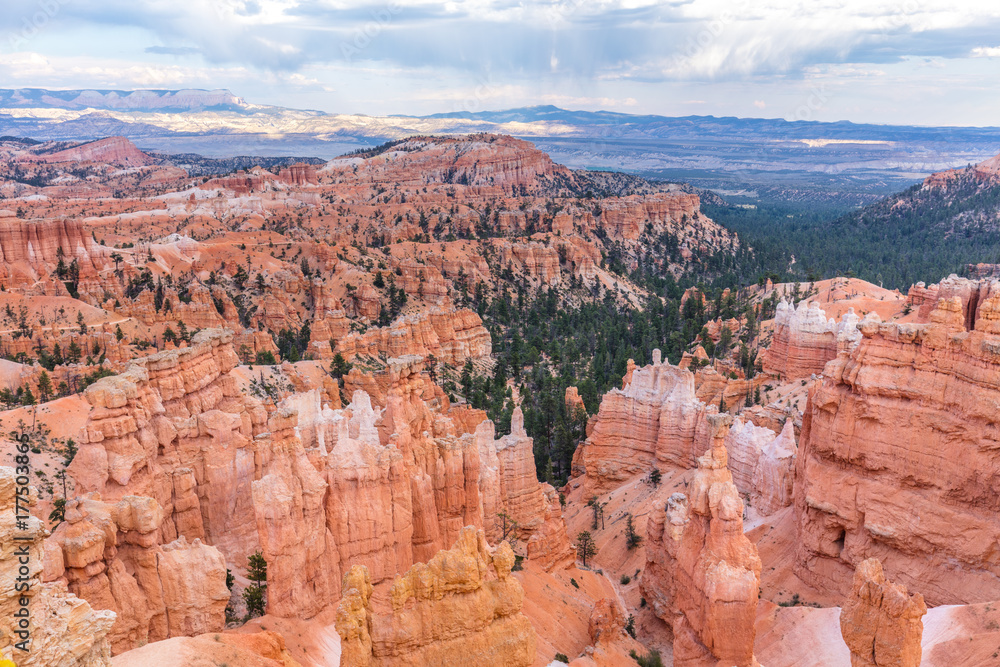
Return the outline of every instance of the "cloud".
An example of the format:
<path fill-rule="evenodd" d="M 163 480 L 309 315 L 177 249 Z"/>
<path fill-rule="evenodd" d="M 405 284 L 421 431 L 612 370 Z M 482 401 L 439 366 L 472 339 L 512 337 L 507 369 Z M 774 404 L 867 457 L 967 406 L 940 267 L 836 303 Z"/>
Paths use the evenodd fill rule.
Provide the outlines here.
<path fill-rule="evenodd" d="M 156 46 L 145 47 L 144 52 L 147 53 L 161 55 L 176 55 L 178 56 L 202 54 L 202 50 L 194 47 L 178 47 Z"/>
<path fill-rule="evenodd" d="M 694 100 L 733 112 L 757 107 L 763 96 L 770 111 L 785 103 L 780 92 L 808 86 L 817 79 L 887 90 L 888 81 L 916 69 L 937 74 L 926 85 L 948 90 L 959 71 L 977 74 L 1000 54 L 1000 5 L 942 0 L 741 0 L 263 0 L 5 0 L 0 22 L 0 47 L 9 53 L 36 53 L 54 68 L 35 62 L 22 72 L 11 70 L 10 77 L 31 86 L 29 72 L 60 88 L 147 81 L 162 85 L 213 85 L 212 78 L 251 83 L 269 101 L 281 104 L 288 89 L 318 91 L 312 107 L 363 100 L 372 104 L 447 101 L 452 90 L 463 100 L 470 90 L 488 88 L 488 95 L 476 94 L 493 105 L 535 103 L 548 98 L 559 104 L 592 108 L 632 106 L 652 111 L 680 108 Z M 335 101 L 317 95 L 340 90 Z M 708 90 L 737 91 L 718 97 Z"/>
<path fill-rule="evenodd" d="M 210 65 L 235 64 L 277 71 L 295 71 L 312 64 L 364 60 L 393 66 L 432 67 L 525 76 L 545 72 L 579 77 L 632 78 L 645 81 L 714 80 L 760 75 L 801 74 L 804 67 L 817 64 L 897 62 L 905 56 L 958 57 L 989 54 L 1000 26 L 1000 10 L 985 6 L 954 7 L 944 0 L 816 0 L 807 6 L 774 0 L 740 4 L 722 0 L 693 0 L 658 2 L 650 0 L 470 0 L 466 2 L 431 0 L 342 1 L 305 0 L 7 0 L 0 27 L 14 29 L 45 7 L 55 7 L 46 24 L 95 28 L 142 29 L 172 47 L 149 47 L 152 55 L 201 55 Z"/>

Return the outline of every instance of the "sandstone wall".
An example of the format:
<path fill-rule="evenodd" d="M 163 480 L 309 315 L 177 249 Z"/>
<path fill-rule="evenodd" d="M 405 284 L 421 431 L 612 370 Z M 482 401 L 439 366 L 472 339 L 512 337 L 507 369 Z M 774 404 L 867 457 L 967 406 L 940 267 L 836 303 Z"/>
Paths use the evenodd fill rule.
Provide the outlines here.
<path fill-rule="evenodd" d="M 433 354 L 439 361 L 461 366 L 468 359 L 479 359 L 488 357 L 492 350 L 490 335 L 477 314 L 469 309 L 456 310 L 436 308 L 425 313 L 399 318 L 391 326 L 373 329 L 363 334 L 350 333 L 336 339 L 336 351 L 348 358 L 361 354 L 373 356 L 399 357 L 410 354 L 425 356 Z"/>
<path fill-rule="evenodd" d="M 115 504 L 103 503 L 95 493 L 67 504 L 66 518 L 45 542 L 45 569 L 42 580 L 67 582 L 70 592 L 89 602 L 94 608 L 113 610 L 118 619 L 107 636 L 115 653 L 174 636 L 182 636 L 222 630 L 225 624 L 225 608 L 231 595 L 226 585 L 226 563 L 220 552 L 196 539 L 190 544 L 183 536 L 162 547 L 157 540 L 164 513 L 157 502 L 150 498 L 127 496 Z"/>
<path fill-rule="evenodd" d="M 827 362 L 836 357 L 838 336 L 842 334 L 854 342 L 859 338 L 856 329 L 858 318 L 851 307 L 840 323 L 831 318 L 827 319 L 824 312 L 816 302 L 801 301 L 796 309 L 783 300 L 778 305 L 775 320 L 775 328 L 770 346 L 762 357 L 763 371 L 780 375 L 782 380 L 807 378 L 814 374 L 821 374 Z"/>
<path fill-rule="evenodd" d="M 13 659 L 21 667 L 111 667 L 111 651 L 107 636 L 116 620 L 112 611 L 96 611 L 85 601 L 68 592 L 64 582 L 42 583 L 41 576 L 44 558 L 43 541 L 46 532 L 43 523 L 36 517 L 30 517 L 24 526 L 17 526 L 15 516 L 16 474 L 14 468 L 0 466 L 0 541 L 4 546 L 0 555 L 0 656 Z M 15 613 L 24 608 L 21 604 L 22 593 L 28 602 L 29 626 L 27 630 L 14 625 Z M 18 650 L 16 643 L 29 638 L 28 652 Z M 32 487 L 30 494 L 30 506 L 34 506 L 37 491 Z M 28 585 L 25 591 L 18 591 L 17 584 Z M 28 637 L 15 635 L 21 631 L 29 633 Z M 27 551 L 26 559 L 17 552 Z"/>
<path fill-rule="evenodd" d="M 922 618 L 927 611 L 923 598 L 919 593 L 910 596 L 905 586 L 894 584 L 886 579 L 880 562 L 873 558 L 859 564 L 855 573 L 852 590 L 841 608 L 840 621 L 842 635 L 851 652 L 851 667 L 919 667 L 921 659 Z"/>
<path fill-rule="evenodd" d="M 471 434 L 466 423 L 449 418 L 438 388 L 426 379 L 419 356 L 390 359 L 384 408 L 374 408 L 367 393 L 355 390 L 351 404 L 342 410 L 325 406 L 320 391 L 292 394 L 268 414 L 259 402 L 240 393 L 230 372 L 237 362 L 229 332 L 207 331 L 197 335 L 191 347 L 158 354 L 133 364 L 123 375 L 102 379 L 84 393 L 92 409 L 79 450 L 70 470 L 81 492 L 99 491 L 108 503 L 143 494 L 162 508 L 162 521 L 152 520 L 144 544 L 166 544 L 180 537 L 213 545 L 237 569 L 244 567 L 246 556 L 259 547 L 268 561 L 268 611 L 283 616 L 313 617 L 340 595 L 341 575 L 356 564 L 366 564 L 373 582 L 386 581 L 455 542 L 464 525 L 484 528 L 495 542 L 501 533 L 497 514 L 504 512 L 520 524 L 516 535 L 529 557 L 550 568 L 574 562 L 555 490 L 537 481 L 530 438 L 525 435 L 519 410 L 515 412 L 513 434 L 496 440 L 490 421 L 481 421 Z M 112 567 L 113 557 L 96 552 L 80 568 Z M 140 636 L 147 625 L 156 638 L 164 636 L 155 617 L 136 621 Z"/>
<path fill-rule="evenodd" d="M 926 324 L 881 323 L 876 315 L 867 315 L 860 327 L 863 338 L 853 350 L 843 349 L 822 383 L 812 391 L 803 421 L 796 475 L 796 512 L 801 533 L 797 564 L 803 575 L 846 594 L 856 565 L 869 557 L 881 558 L 888 576 L 905 585 L 919 588 L 931 605 L 990 601 L 1000 596 L 1000 567 L 994 554 L 1000 531 L 996 450 L 1000 443 L 996 427 L 996 406 L 1000 400 L 1000 297 L 997 283 L 983 283 L 966 292 L 970 295 L 939 296 Z M 978 313 L 970 329 L 968 314 Z"/>
<path fill-rule="evenodd" d="M 725 440 L 733 480 L 738 490 L 749 497 L 752 506 L 765 516 L 792 504 L 794 477 L 794 460 L 796 448 L 793 423 L 789 418 L 779 435 L 769 429 L 755 426 L 752 421 L 745 422 L 737 416 Z"/>
<path fill-rule="evenodd" d="M 12 218 L 0 218 L 0 280 L 6 287 L 29 286 L 55 269 L 62 251 L 64 263 L 68 266 L 75 258 L 80 268 L 81 277 L 91 276 L 106 264 L 105 253 L 111 253 L 95 243 L 80 219 L 69 218 L 28 221 Z"/>
<path fill-rule="evenodd" d="M 493 423 L 481 420 L 474 433 L 463 432 L 457 423 L 428 407 L 419 357 L 392 362 L 392 379 L 384 409 L 374 409 L 367 393 L 357 390 L 344 410 L 318 409 L 305 393 L 288 398 L 269 419 L 267 432 L 257 438 L 262 477 L 253 483 L 254 504 L 265 557 L 276 565 L 269 569 L 269 610 L 280 615 L 314 615 L 340 595 L 340 576 L 355 565 L 365 564 L 371 582 L 380 583 L 431 557 L 457 538 L 464 526 L 482 527 L 491 541 L 499 542 L 503 532 L 498 514 L 503 512 L 520 525 L 515 537 L 523 542 L 528 556 L 551 568 L 574 562 L 555 490 L 537 481 L 530 438 L 526 438 L 516 410 L 513 434 L 495 441 Z"/>
<path fill-rule="evenodd" d="M 521 612 L 524 593 L 518 581 L 510 575 L 515 556 L 506 542 L 494 549 L 488 545 L 483 532 L 468 527 L 461 529 L 453 549 L 439 552 L 425 564 L 417 564 L 402 576 L 397 576 L 391 588 L 391 610 L 373 610 L 371 582 L 366 567 L 356 565 L 344 575 L 344 597 L 339 606 L 336 624 L 342 640 L 341 666 L 348 667 L 405 666 L 468 664 L 516 667 L 531 665 L 535 659 L 536 633 L 528 620 Z"/>
<path fill-rule="evenodd" d="M 153 498 L 163 510 L 164 518 L 159 527 L 159 543 L 166 544 L 183 535 L 189 540 L 200 539 L 219 548 L 228 561 L 242 567 L 246 556 L 259 546 L 250 485 L 255 477 L 254 435 L 263 431 L 267 413 L 259 402 L 242 394 L 229 372 L 238 362 L 229 332 L 208 329 L 196 335 L 190 347 L 158 353 L 133 363 L 123 374 L 102 379 L 86 389 L 84 396 L 93 407 L 70 471 L 81 493 L 99 491 L 106 502 L 115 502 L 131 495 Z"/>
<path fill-rule="evenodd" d="M 696 454 L 696 442 L 708 443 L 706 415 L 717 410 L 714 406 L 706 406 L 695 397 L 694 374 L 686 370 L 663 363 L 658 350 L 653 353 L 654 364 L 633 370 L 624 380 L 624 390 L 613 389 L 604 396 L 599 410 L 588 425 L 588 437 L 574 456 L 574 467 L 585 470 L 587 487 L 597 493 L 614 488 L 623 481 L 637 474 L 646 474 L 655 467 L 670 466 L 686 468 L 693 467 Z"/>
<path fill-rule="evenodd" d="M 698 459 L 698 470 L 689 489 L 689 495 L 674 493 L 666 502 L 656 501 L 647 525 L 646 564 L 640 582 L 644 597 L 651 602 L 654 613 L 672 626 L 674 638 L 674 664 L 678 667 L 713 667 L 724 664 L 740 667 L 758 667 L 753 654 L 754 628 L 760 583 L 761 563 L 756 548 L 743 533 L 743 505 L 728 469 L 724 439 L 731 423 L 729 415 L 710 415 L 713 436 L 710 449 Z"/>

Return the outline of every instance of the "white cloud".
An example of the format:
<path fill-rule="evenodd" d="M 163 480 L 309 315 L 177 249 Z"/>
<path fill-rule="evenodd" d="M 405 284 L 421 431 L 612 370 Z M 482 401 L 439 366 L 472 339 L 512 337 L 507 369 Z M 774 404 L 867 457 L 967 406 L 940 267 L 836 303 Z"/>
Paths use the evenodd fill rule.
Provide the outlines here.
<path fill-rule="evenodd" d="M 972 49 L 971 54 L 974 57 L 1000 57 L 1000 47 L 977 47 Z"/>
<path fill-rule="evenodd" d="M 368 113 L 407 103 L 431 111 L 468 107 L 470 98 L 483 109 L 546 102 L 567 106 L 664 112 L 697 102 L 733 113 L 755 108 L 781 115 L 800 104 L 801 92 L 821 81 L 836 89 L 844 109 L 865 108 L 860 95 L 908 94 L 914 84 L 898 73 L 927 72 L 922 86 L 945 92 L 982 78 L 979 68 L 999 55 L 1000 3 L 955 3 L 951 0 L 528 0 L 36 0 L 5 0 L 0 23 L 0 47 L 48 2 L 58 8 L 41 27 L 0 60 L 0 74 L 16 85 L 62 87 L 246 85 L 235 93 L 257 95 L 260 102 L 287 103 L 285 94 L 312 94 L 310 108 L 331 108 L 363 102 Z M 362 34 L 365 42 L 348 58 L 341 47 Z M 898 109 L 888 101 L 878 109 Z"/>

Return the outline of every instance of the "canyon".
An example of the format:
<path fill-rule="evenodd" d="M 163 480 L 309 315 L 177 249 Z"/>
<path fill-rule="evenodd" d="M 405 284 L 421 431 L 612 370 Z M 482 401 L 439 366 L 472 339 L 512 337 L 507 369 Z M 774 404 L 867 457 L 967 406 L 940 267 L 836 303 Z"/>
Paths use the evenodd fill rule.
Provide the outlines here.
<path fill-rule="evenodd" d="M 850 277 L 721 289 L 712 294 L 689 280 L 748 250 L 744 240 L 708 217 L 693 189 L 621 174 L 573 171 L 521 139 L 479 133 L 463 137 L 409 137 L 316 164 L 257 166 L 235 173 L 193 176 L 120 138 L 78 143 L 0 140 L 4 170 L 0 218 L 0 376 L 0 497 L 4 543 L 25 542 L 32 595 L 13 595 L 19 564 L 9 548 L 0 553 L 0 653 L 24 665 L 153 665 L 203 656 L 219 663 L 275 666 L 464 664 L 610 666 L 657 659 L 679 666 L 988 664 L 1000 641 L 991 605 L 999 599 L 994 408 L 1000 397 L 1000 285 L 987 267 L 898 293 Z M 14 612 L 23 605 L 32 613 L 31 651 L 16 649 Z M 13 519 L 20 495 L 30 496 L 31 520 L 19 526 Z M 603 328 L 575 334 L 589 318 Z"/>

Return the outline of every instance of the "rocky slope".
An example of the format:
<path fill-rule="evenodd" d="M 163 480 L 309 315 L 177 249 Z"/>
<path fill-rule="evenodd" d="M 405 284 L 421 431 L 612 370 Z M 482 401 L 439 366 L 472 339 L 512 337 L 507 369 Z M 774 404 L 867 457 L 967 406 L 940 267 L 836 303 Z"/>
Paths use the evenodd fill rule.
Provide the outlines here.
<path fill-rule="evenodd" d="M 854 565 L 872 556 L 880 557 L 890 578 L 920 590 L 931 604 L 985 601 L 996 597 L 998 573 L 991 557 L 995 523 L 991 487 L 992 397 L 996 396 L 997 297 L 995 283 L 953 279 L 941 282 L 927 323 L 882 323 L 876 315 L 868 315 L 860 324 L 862 338 L 853 350 L 842 349 L 810 396 L 803 423 L 797 467 L 796 511 L 800 526 L 799 567 L 827 586 L 847 592 Z"/>

